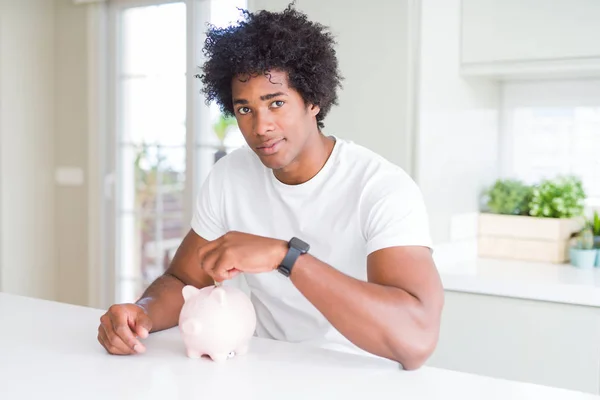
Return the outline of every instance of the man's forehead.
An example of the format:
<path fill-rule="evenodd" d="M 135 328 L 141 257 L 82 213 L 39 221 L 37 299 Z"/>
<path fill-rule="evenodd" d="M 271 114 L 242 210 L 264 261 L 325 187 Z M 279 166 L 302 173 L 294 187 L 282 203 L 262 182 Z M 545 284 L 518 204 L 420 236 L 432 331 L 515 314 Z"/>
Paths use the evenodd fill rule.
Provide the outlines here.
<path fill-rule="evenodd" d="M 239 74 L 235 76 L 232 81 L 233 84 L 242 86 L 253 85 L 263 85 L 266 87 L 271 87 L 276 86 L 279 88 L 286 88 L 288 85 L 288 76 L 286 72 L 282 71 L 275 70 L 273 71 L 267 71 L 263 73 L 249 73 Z"/>

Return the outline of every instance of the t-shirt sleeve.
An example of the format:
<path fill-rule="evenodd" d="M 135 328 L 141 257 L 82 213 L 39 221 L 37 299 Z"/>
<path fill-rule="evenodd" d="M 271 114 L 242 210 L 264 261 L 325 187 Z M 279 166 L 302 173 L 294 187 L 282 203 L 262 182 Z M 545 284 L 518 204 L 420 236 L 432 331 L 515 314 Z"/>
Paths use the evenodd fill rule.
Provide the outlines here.
<path fill-rule="evenodd" d="M 383 248 L 398 246 L 424 246 L 432 249 L 428 215 L 421 191 L 415 182 L 406 174 L 402 172 L 389 172 L 366 185 L 360 210 L 363 232 L 366 242 L 367 254 Z"/>
<path fill-rule="evenodd" d="M 218 238 L 227 232 L 223 216 L 223 202 L 222 202 L 226 169 L 223 163 L 219 162 L 214 165 L 201 187 L 195 201 L 191 223 L 191 228 L 201 237 L 210 241 Z"/>

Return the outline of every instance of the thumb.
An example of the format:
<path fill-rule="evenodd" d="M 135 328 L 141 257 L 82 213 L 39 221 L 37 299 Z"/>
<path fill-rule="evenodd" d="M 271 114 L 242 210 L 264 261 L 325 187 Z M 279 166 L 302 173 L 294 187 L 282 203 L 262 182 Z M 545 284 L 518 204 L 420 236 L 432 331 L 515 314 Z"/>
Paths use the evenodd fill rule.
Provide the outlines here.
<path fill-rule="evenodd" d="M 146 338 L 151 330 L 152 328 L 152 322 L 148 315 L 143 311 L 137 314 L 135 321 L 134 329 L 137 335 L 142 338 Z"/>

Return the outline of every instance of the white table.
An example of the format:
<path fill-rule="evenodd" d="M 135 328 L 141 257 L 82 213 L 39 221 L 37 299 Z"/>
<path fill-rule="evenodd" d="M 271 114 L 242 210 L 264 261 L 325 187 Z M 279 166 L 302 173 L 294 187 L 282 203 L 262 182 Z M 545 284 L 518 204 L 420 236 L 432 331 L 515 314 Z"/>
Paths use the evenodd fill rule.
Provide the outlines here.
<path fill-rule="evenodd" d="M 148 352 L 133 356 L 115 356 L 107 354 L 96 341 L 99 318 L 103 311 L 0 293 L 0 399 L 14 400 L 19 399 L 162 399 L 353 399 L 378 398 L 401 399 L 478 399 L 599 399 L 596 396 L 530 384 L 502 380 L 427 367 L 414 371 L 403 371 L 394 363 L 380 359 L 255 338 L 248 354 L 217 364 L 208 359 L 187 359 L 177 328 L 155 333 L 145 340 Z"/>

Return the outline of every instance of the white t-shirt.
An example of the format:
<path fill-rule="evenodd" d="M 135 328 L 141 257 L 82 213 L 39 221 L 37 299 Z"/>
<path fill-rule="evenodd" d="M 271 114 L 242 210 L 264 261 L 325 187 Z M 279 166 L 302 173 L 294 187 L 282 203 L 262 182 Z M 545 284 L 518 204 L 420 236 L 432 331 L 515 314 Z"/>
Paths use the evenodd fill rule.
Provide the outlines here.
<path fill-rule="evenodd" d="M 419 189 L 411 177 L 398 167 L 368 149 L 337 137 L 333 152 L 322 169 L 310 180 L 300 185 L 288 185 L 279 181 L 250 148 L 242 147 L 219 160 L 213 167 L 202 187 L 197 200 L 191 225 L 194 231 L 206 240 L 214 240 L 229 231 L 238 231 L 287 241 L 296 236 L 310 245 L 310 254 L 347 275 L 363 281 L 367 280 L 367 254 L 389 246 L 417 245 L 431 247 L 427 212 Z M 367 354 L 342 336 L 298 290 L 289 279 L 277 271 L 258 274 L 244 274 L 257 315 L 256 336 L 292 342 L 304 342 L 332 349 Z"/>

